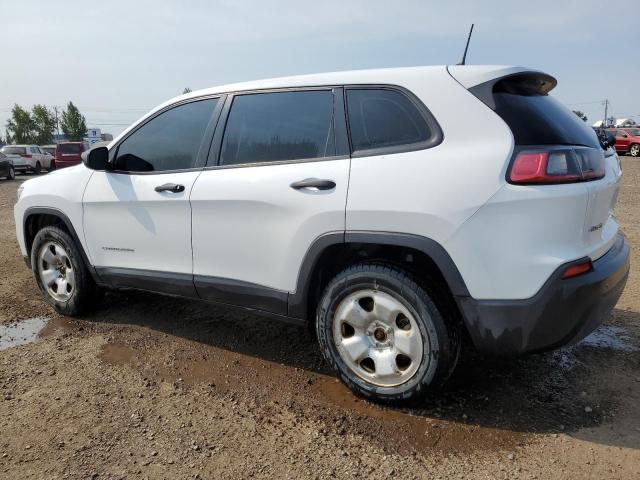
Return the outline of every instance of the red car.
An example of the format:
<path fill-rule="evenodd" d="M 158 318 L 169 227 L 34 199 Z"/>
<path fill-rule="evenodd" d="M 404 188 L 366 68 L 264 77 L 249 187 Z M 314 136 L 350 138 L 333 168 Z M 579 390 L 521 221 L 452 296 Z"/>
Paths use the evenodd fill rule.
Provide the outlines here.
<path fill-rule="evenodd" d="M 56 168 L 60 168 L 79 164 L 82 160 L 80 155 L 87 149 L 84 142 L 61 142 L 57 144 L 55 162 Z"/>
<path fill-rule="evenodd" d="M 615 148 L 618 153 L 627 154 L 628 152 L 631 156 L 636 157 L 640 156 L 640 131 L 636 128 L 631 127 L 627 128 L 618 128 L 606 129 L 616 136 Z"/>

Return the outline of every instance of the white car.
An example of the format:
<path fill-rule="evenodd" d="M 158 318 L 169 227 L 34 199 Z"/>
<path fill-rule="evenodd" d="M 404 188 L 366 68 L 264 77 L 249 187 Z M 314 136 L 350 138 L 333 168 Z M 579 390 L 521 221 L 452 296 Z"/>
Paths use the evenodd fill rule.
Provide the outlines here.
<path fill-rule="evenodd" d="M 44 169 L 51 170 L 53 157 L 49 154 L 41 150 L 40 146 L 34 145 L 7 145 L 0 149 L 6 156 L 12 160 L 16 172 L 25 172 L 29 171 L 39 174 Z"/>
<path fill-rule="evenodd" d="M 385 402 L 415 400 L 440 385 L 453 373 L 465 335 L 480 351 L 503 355 L 542 351 L 580 340 L 607 318 L 626 284 L 629 268 L 629 248 L 613 214 L 622 174 L 616 154 L 571 112 L 548 95 L 557 80 L 545 73 L 517 67 L 475 66 L 441 66 L 345 72 L 275 79 L 223 86 L 186 94 L 160 105 L 110 143 L 84 153 L 84 164 L 23 183 L 15 209 L 18 243 L 47 301 L 60 313 L 74 316 L 92 307 L 100 288 L 133 288 L 239 306 L 280 319 L 314 325 L 323 354 L 349 388 L 367 398 Z"/>

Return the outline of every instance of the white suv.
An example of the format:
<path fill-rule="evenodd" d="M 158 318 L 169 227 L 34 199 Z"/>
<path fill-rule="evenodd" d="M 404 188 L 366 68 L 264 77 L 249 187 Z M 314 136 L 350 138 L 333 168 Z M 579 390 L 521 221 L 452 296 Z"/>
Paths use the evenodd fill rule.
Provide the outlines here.
<path fill-rule="evenodd" d="M 606 319 L 625 286 L 629 267 L 629 248 L 612 213 L 622 174 L 617 156 L 581 121 L 547 94 L 557 82 L 548 74 L 517 67 L 442 66 L 333 73 L 229 85 L 182 95 L 159 106 L 109 144 L 84 154 L 84 164 L 23 183 L 15 209 L 18 243 L 47 301 L 63 314 L 75 315 L 94 305 L 95 294 L 103 287 L 140 289 L 234 305 L 301 323 L 313 323 L 325 357 L 346 384 L 363 397 L 385 402 L 415 400 L 445 381 L 455 367 L 464 335 L 482 352 L 513 354 L 540 351 L 578 341 Z"/>
<path fill-rule="evenodd" d="M 51 170 L 53 157 L 36 145 L 5 145 L 0 151 L 12 160 L 15 171 L 24 172 L 30 171 L 39 174 L 44 169 Z"/>

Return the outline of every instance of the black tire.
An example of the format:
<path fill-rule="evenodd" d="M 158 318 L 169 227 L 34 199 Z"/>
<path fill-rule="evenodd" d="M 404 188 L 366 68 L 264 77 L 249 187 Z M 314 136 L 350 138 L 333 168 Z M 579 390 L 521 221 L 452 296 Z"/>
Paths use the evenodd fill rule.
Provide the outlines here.
<path fill-rule="evenodd" d="M 35 174 L 40 174 L 42 170 L 42 166 L 40 162 L 38 160 L 37 162 L 34 170 Z"/>
<path fill-rule="evenodd" d="M 11 165 L 9 166 L 9 171 L 6 178 L 8 180 L 15 180 L 16 176 L 14 167 Z"/>
<path fill-rule="evenodd" d="M 415 403 L 442 385 L 454 370 L 460 353 L 461 339 L 460 323 L 435 304 L 434 298 L 405 271 L 390 264 L 378 263 L 361 263 L 345 269 L 329 282 L 318 305 L 316 320 L 316 329 L 320 347 L 325 359 L 337 373 L 343 383 L 358 395 L 369 400 L 387 404 L 398 403 Z M 424 346 L 421 362 L 416 372 L 402 384 L 390 387 L 381 387 L 367 381 L 356 374 L 341 357 L 333 337 L 333 320 L 338 306 L 343 299 L 360 290 L 370 290 L 379 291 L 392 296 L 410 311 L 418 325 Z M 448 302 L 437 302 L 442 305 Z"/>
<path fill-rule="evenodd" d="M 32 244 L 31 253 L 31 265 L 37 283 L 46 301 L 58 312 L 64 315 L 71 316 L 79 315 L 92 309 L 99 299 L 101 292 L 93 280 L 76 243 L 66 231 L 54 226 L 47 226 L 38 231 Z M 53 242 L 61 246 L 67 253 L 73 269 L 75 278 L 75 286 L 71 296 L 66 302 L 58 301 L 49 294 L 40 277 L 39 252 L 47 242 Z"/>
<path fill-rule="evenodd" d="M 640 144 L 632 144 L 630 147 L 630 148 L 629 152 L 632 157 L 636 157 L 640 156 Z"/>
<path fill-rule="evenodd" d="M 50 172 L 55 170 L 56 168 L 55 160 L 51 160 L 48 170 Z"/>

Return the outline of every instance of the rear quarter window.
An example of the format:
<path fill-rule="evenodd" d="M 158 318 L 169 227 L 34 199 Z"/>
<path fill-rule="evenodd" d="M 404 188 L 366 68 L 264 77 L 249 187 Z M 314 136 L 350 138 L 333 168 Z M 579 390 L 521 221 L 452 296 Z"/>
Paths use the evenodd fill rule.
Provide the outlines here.
<path fill-rule="evenodd" d="M 346 92 L 346 99 L 348 114 L 348 121 L 351 138 L 352 151 L 357 152 L 363 152 L 381 149 L 386 153 L 397 151 L 424 148 L 438 144 L 440 131 L 435 122 L 420 106 L 401 91 L 390 88 L 348 88 Z"/>

